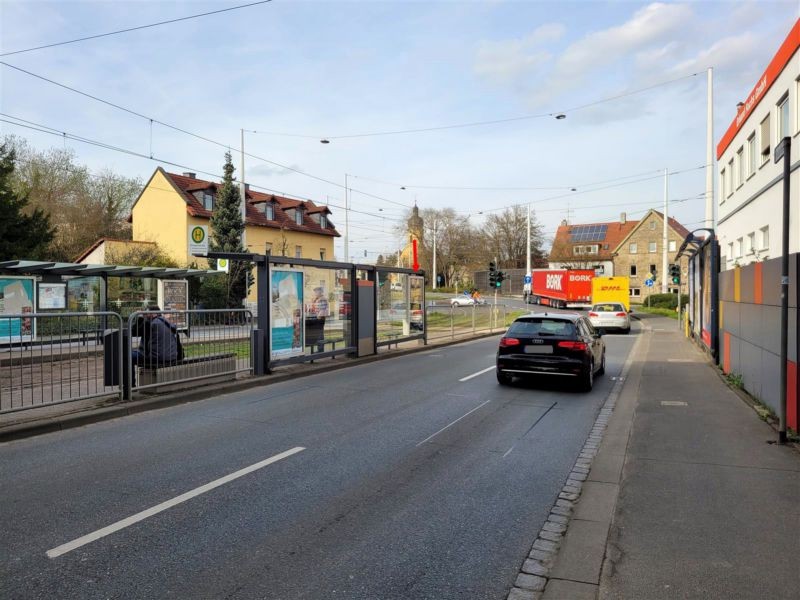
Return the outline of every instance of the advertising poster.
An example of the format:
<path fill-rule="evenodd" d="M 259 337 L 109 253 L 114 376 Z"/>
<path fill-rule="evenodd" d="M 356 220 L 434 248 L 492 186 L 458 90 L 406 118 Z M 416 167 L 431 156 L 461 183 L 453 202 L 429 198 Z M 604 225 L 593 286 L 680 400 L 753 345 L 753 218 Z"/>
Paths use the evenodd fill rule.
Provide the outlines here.
<path fill-rule="evenodd" d="M 38 283 L 38 305 L 40 310 L 54 310 L 66 308 L 66 283 Z"/>
<path fill-rule="evenodd" d="M 24 341 L 32 341 L 35 335 L 34 319 L 21 317 L 8 318 L 4 315 L 34 313 L 34 278 L 0 278 L 0 343 L 12 343 Z"/>
<path fill-rule="evenodd" d="M 158 305 L 165 311 L 186 311 L 188 308 L 188 281 L 184 280 L 158 280 Z M 184 330 L 188 329 L 188 324 L 187 313 L 179 313 L 165 314 L 166 318 L 180 330 Z"/>
<path fill-rule="evenodd" d="M 702 270 L 701 275 L 702 303 L 701 339 L 708 348 L 711 348 L 711 335 L 710 331 L 712 326 L 711 319 L 712 302 L 711 301 L 711 289 L 712 285 L 711 278 L 712 274 L 711 265 L 711 260 L 712 244 L 707 244 L 702 250 Z"/>
<path fill-rule="evenodd" d="M 298 270 L 282 269 L 273 269 L 271 273 L 271 312 L 270 316 L 271 330 L 271 355 L 273 359 L 285 358 L 303 354 L 304 347 L 303 272 Z"/>

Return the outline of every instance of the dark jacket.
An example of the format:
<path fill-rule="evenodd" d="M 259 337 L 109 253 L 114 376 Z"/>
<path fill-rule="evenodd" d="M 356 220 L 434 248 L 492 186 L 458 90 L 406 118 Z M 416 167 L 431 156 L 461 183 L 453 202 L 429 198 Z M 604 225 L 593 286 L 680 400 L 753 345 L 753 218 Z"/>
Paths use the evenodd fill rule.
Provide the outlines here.
<path fill-rule="evenodd" d="M 179 359 L 178 352 L 177 327 L 159 315 L 151 320 L 140 318 L 134 326 L 133 335 L 142 337 L 141 349 L 146 361 L 158 364 L 163 364 L 175 362 Z"/>

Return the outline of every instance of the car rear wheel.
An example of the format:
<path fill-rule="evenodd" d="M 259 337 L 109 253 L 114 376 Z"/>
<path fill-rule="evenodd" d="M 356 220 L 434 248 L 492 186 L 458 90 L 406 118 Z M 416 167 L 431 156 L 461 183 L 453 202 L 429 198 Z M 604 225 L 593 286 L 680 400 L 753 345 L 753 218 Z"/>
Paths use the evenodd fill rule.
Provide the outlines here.
<path fill-rule="evenodd" d="M 512 377 L 509 375 L 499 370 L 496 371 L 497 380 L 500 385 L 510 385 L 512 381 Z"/>
<path fill-rule="evenodd" d="M 599 376 L 604 375 L 605 371 L 606 362 L 606 358 L 605 351 L 604 351 L 601 358 L 601 363 L 600 367 L 597 372 L 598 377 Z"/>

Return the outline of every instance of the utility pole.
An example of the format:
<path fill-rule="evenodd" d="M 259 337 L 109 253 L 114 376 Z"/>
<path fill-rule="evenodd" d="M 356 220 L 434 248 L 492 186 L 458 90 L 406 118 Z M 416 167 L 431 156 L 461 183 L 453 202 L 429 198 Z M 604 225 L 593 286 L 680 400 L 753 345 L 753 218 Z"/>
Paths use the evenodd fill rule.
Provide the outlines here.
<path fill-rule="evenodd" d="M 247 252 L 246 231 L 246 197 L 245 174 L 245 159 L 244 136 L 244 129 L 240 129 L 241 137 L 240 175 L 241 215 L 244 227 L 242 233 L 241 243 L 244 251 Z"/>
<path fill-rule="evenodd" d="M 434 220 L 433 227 L 433 255 L 432 259 L 433 281 L 433 289 L 436 290 L 437 286 L 438 279 L 436 257 L 436 249 L 437 227 L 437 222 L 438 221 Z"/>
<path fill-rule="evenodd" d="M 790 206 L 791 143 L 791 142 L 791 137 L 786 135 L 775 148 L 774 159 L 776 163 L 783 159 L 783 196 L 781 278 L 780 294 L 781 300 L 781 328 L 780 351 L 780 395 L 779 418 L 779 443 L 784 445 L 787 441 L 787 413 L 788 391 L 787 379 L 788 373 L 789 281 L 789 264 Z"/>
<path fill-rule="evenodd" d="M 349 198 L 348 175 L 349 174 L 345 173 L 345 222 L 344 247 L 344 251 L 345 257 L 344 262 L 350 262 L 349 253 Z"/>
<path fill-rule="evenodd" d="M 526 264 L 526 276 L 531 276 L 531 206 L 528 202 L 527 211 L 527 241 Z"/>
<path fill-rule="evenodd" d="M 714 162 L 713 143 L 713 70 L 710 66 L 707 70 L 707 137 L 706 160 L 705 170 L 706 174 L 705 211 L 705 228 L 715 230 L 716 223 L 715 214 L 714 193 L 713 189 L 714 185 L 714 171 L 713 166 Z"/>
<path fill-rule="evenodd" d="M 668 293 L 668 171 L 665 167 L 664 172 L 664 206 L 663 223 L 662 246 L 662 279 L 661 290 L 662 294 Z"/>

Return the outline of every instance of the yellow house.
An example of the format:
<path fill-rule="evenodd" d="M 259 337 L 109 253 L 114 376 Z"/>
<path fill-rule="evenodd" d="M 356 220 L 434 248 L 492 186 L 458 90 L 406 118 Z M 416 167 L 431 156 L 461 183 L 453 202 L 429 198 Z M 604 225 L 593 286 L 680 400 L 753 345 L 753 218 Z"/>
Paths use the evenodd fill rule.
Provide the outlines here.
<path fill-rule="evenodd" d="M 198 263 L 202 268 L 204 261 L 191 255 L 189 249 L 189 230 L 197 225 L 209 227 L 219 183 L 197 179 L 195 173 L 186 172 L 182 174 L 169 173 L 158 166 L 133 205 L 131 213 L 133 240 L 155 242 L 181 264 Z M 246 192 L 247 207 L 245 237 L 248 251 L 252 252 L 319 260 L 332 260 L 334 238 L 340 236 L 329 219 L 330 210 L 311 201 L 295 200 L 250 190 L 248 185 Z M 255 284 L 251 289 L 249 300 L 255 300 Z"/>

